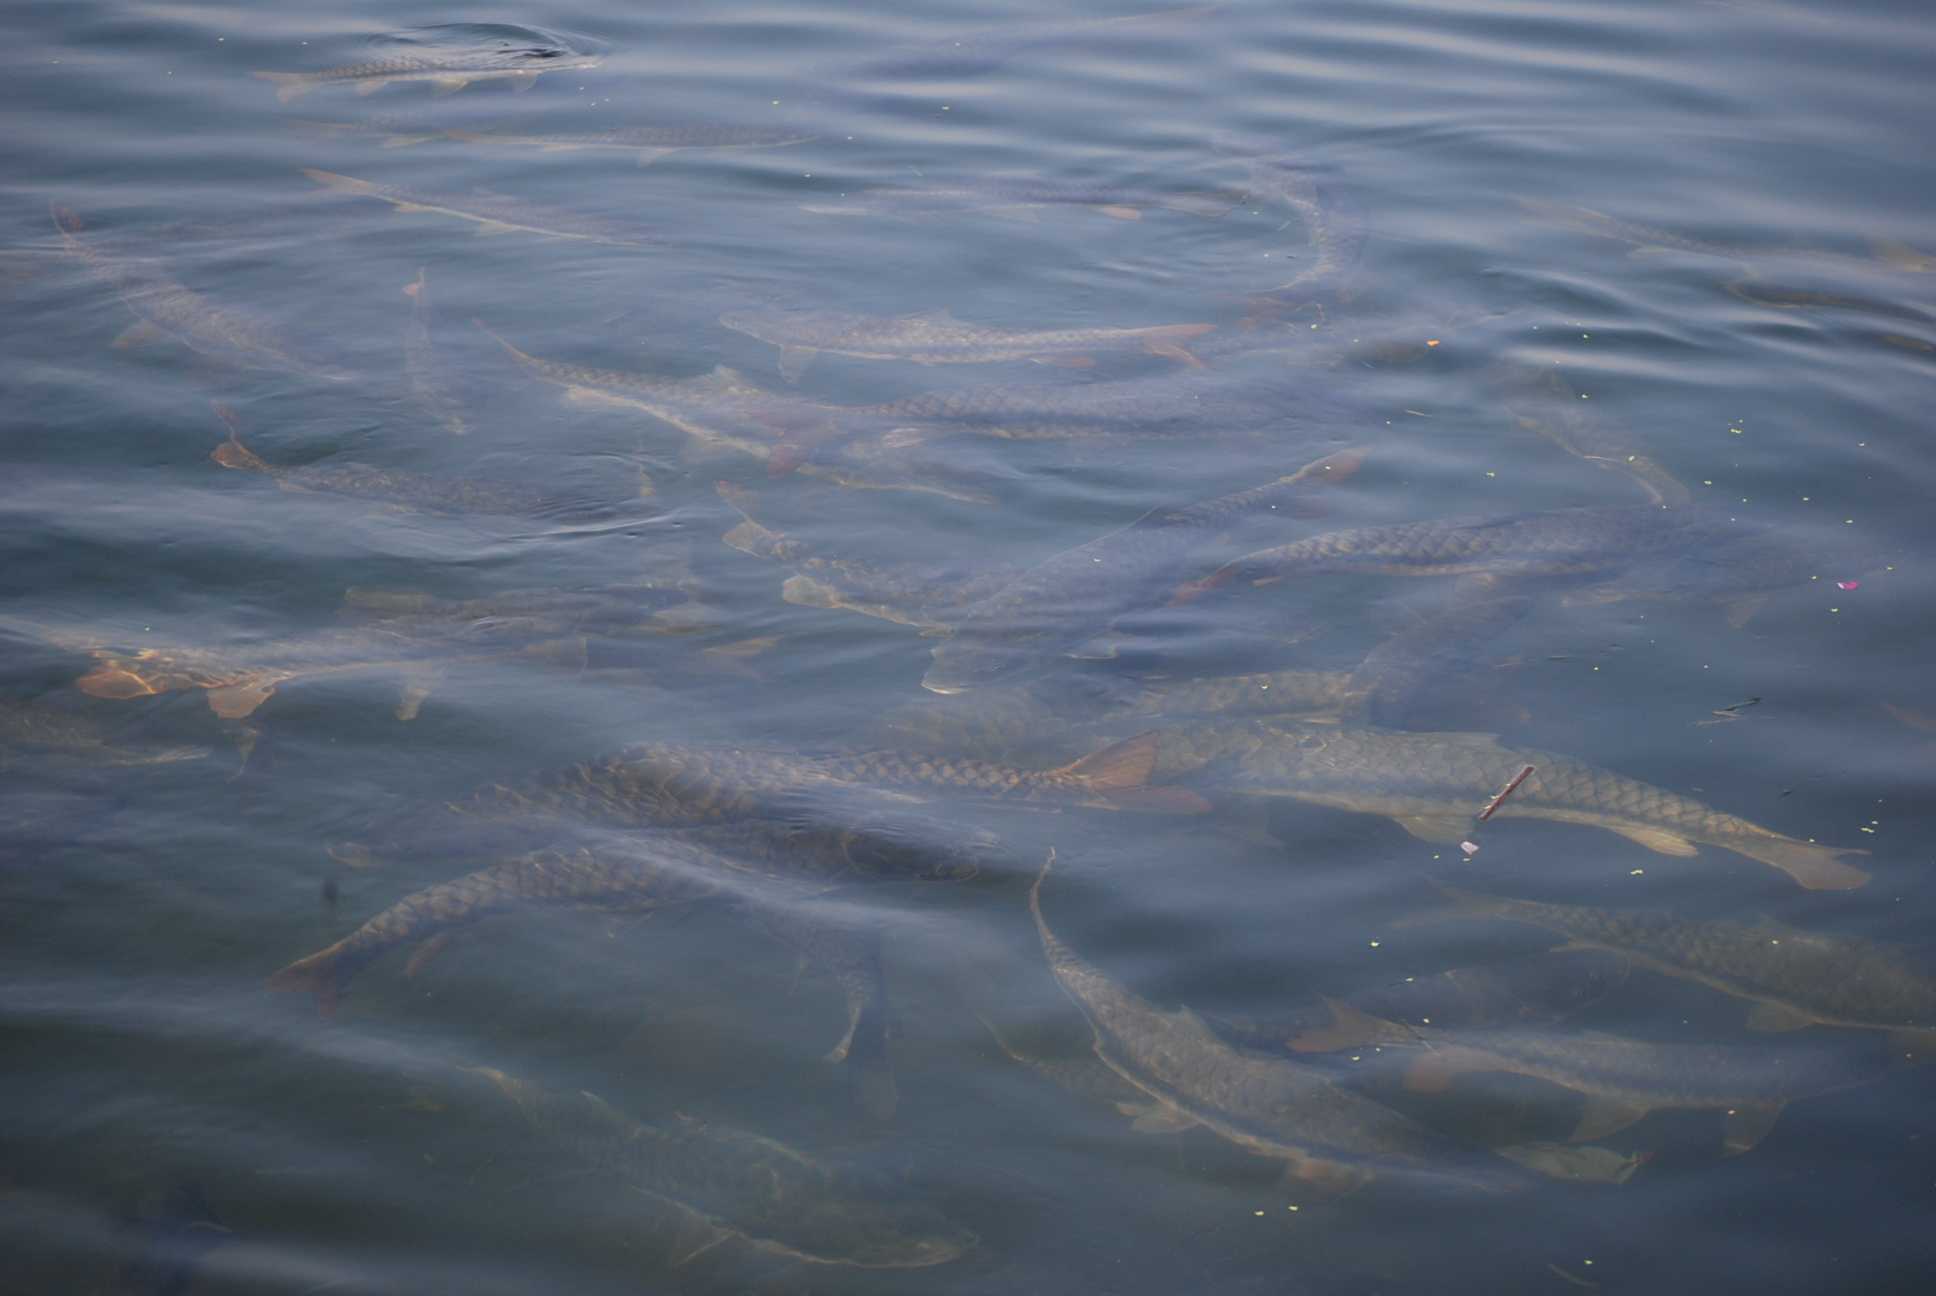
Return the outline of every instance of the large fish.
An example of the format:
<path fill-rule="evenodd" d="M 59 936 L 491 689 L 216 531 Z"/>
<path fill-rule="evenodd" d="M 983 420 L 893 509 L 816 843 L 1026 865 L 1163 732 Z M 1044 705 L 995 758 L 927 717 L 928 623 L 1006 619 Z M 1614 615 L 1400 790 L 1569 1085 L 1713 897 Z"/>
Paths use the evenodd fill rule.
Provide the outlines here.
<path fill-rule="evenodd" d="M 420 266 L 417 280 L 402 290 L 412 300 L 404 345 L 405 369 L 412 381 L 414 399 L 455 435 L 463 435 L 471 431 L 476 418 L 475 407 L 481 386 L 468 371 L 455 339 L 440 314 L 427 285 L 427 267 Z"/>
<path fill-rule="evenodd" d="M 1834 538 L 1813 542 L 1780 533 L 1771 533 L 1638 564 L 1612 578 L 1569 594 L 1564 601 L 1569 605 L 1642 600 L 1717 604 L 1734 627 L 1744 626 L 1770 595 L 1781 590 L 1841 583 L 1887 565 L 1886 556 L 1872 543 Z"/>
<path fill-rule="evenodd" d="M 21 761 L 48 756 L 60 757 L 93 766 L 135 766 L 201 759 L 211 754 L 208 747 L 181 745 L 131 745 L 110 741 L 104 727 L 89 717 L 52 708 L 44 703 L 24 703 L 0 694 L 0 772 Z"/>
<path fill-rule="evenodd" d="M 1552 364 L 1517 363 L 1505 359 L 1491 369 L 1489 382 L 1503 405 L 1524 430 L 1544 436 L 1564 450 L 1603 469 L 1621 472 L 1630 477 L 1656 504 L 1687 504 L 1691 497 L 1686 487 L 1657 461 L 1622 434 L 1611 432 L 1587 415 L 1579 394 Z"/>
<path fill-rule="evenodd" d="M 427 807 L 412 807 L 333 846 L 332 854 L 348 863 L 391 862 L 527 849 L 513 844 L 520 827 L 555 837 L 558 823 L 625 829 L 692 826 L 788 816 L 804 808 L 819 817 L 843 806 L 877 808 L 880 803 L 949 799 L 1050 809 L 1070 806 L 1173 813 L 1200 813 L 1210 805 L 1188 789 L 1146 785 L 1156 750 L 1155 734 L 1141 734 L 1059 769 L 1037 770 L 891 750 L 787 746 L 773 743 L 639 743 L 588 761 L 487 783 Z"/>
<path fill-rule="evenodd" d="M 658 231 L 614 218 L 479 190 L 468 194 L 436 192 L 366 181 L 312 168 L 300 168 L 302 173 L 332 191 L 365 196 L 393 204 L 399 213 L 432 212 L 478 223 L 477 238 L 523 231 L 548 237 L 627 246 L 652 247 L 667 246 L 672 240 Z"/>
<path fill-rule="evenodd" d="M 1751 265 L 1763 261 L 1798 263 L 1830 270 L 1874 274 L 1907 273 L 1936 273 L 1936 256 L 1920 253 L 1892 239 L 1876 236 L 1869 239 L 1874 260 L 1803 247 L 1755 247 L 1702 240 L 1663 229 L 1644 226 L 1582 207 L 1522 197 L 1518 200 L 1530 211 L 1554 223 L 1635 246 L 1636 255 L 1664 250 L 1686 251 Z"/>
<path fill-rule="evenodd" d="M 1490 919 L 1533 925 L 1568 939 L 1571 947 L 1619 951 L 1638 966 L 1699 984 L 1756 1003 L 1747 1020 L 1751 1029 L 1781 1033 L 1819 1024 L 1893 1031 L 1893 1043 L 1929 1058 L 1936 1049 L 1936 968 L 1929 958 L 1883 942 L 1837 939 L 1791 928 L 1765 918 L 1756 925 L 1685 919 L 1663 911 L 1612 909 L 1558 905 L 1478 894 L 1434 882 L 1453 904 L 1403 917 L 1394 925 L 1409 927 L 1433 922 Z"/>
<path fill-rule="evenodd" d="M 1643 1042 L 1600 1032 L 1556 1033 L 1527 1030 L 1472 1030 L 1392 1023 L 1336 1002 L 1336 1036 L 1355 1036 L 1347 1042 L 1328 1040 L 1334 1047 L 1369 1045 L 1425 1049 L 1404 1067 L 1405 1088 L 1418 1092 L 1441 1092 L 1465 1072 L 1503 1072 L 1540 1079 L 1588 1097 L 1570 1141 L 1597 1140 L 1624 1129 L 1658 1109 L 1720 1110 L 1724 1155 L 1748 1152 L 1765 1137 L 1788 1102 L 1862 1086 L 1880 1077 L 1882 1066 L 1855 1064 L 1832 1052 Z"/>
<path fill-rule="evenodd" d="M 431 82 L 433 96 L 448 95 L 475 81 L 508 80 L 516 92 L 530 89 L 543 72 L 579 70 L 599 65 L 602 55 L 579 53 L 565 48 L 536 47 L 420 55 L 403 54 L 306 73 L 257 71 L 250 75 L 278 84 L 277 100 L 285 103 L 324 86 L 352 84 L 359 95 L 369 94 L 392 82 Z"/>
<path fill-rule="evenodd" d="M 1529 614 L 1534 600 L 1520 597 L 1461 604 L 1406 629 L 1372 651 L 1352 676 L 1346 701 L 1339 709 L 1340 718 L 1345 724 L 1401 728 L 1419 698 L 1438 681 L 1472 672 L 1482 665 L 1480 654 L 1486 646 Z"/>
<path fill-rule="evenodd" d="M 1222 132 L 1212 142 L 1220 153 L 1245 160 L 1252 196 L 1267 201 L 1280 200 L 1297 212 L 1307 231 L 1307 240 L 1317 251 L 1317 261 L 1290 281 L 1247 298 L 1255 312 L 1279 313 L 1330 295 L 1343 304 L 1355 300 L 1364 290 L 1359 268 L 1369 235 L 1369 219 L 1364 206 L 1351 190 L 1337 181 L 1329 169 L 1309 163 L 1268 141 Z"/>
<path fill-rule="evenodd" d="M 465 142 L 513 146 L 530 146 L 548 152 L 594 149 L 624 149 L 638 153 L 637 165 L 643 167 L 672 152 L 688 149 L 735 151 L 791 145 L 819 139 L 819 134 L 791 130 L 720 123 L 681 123 L 677 124 L 625 126 L 576 131 L 533 131 L 514 124 L 481 126 L 475 129 L 446 129 L 440 132 L 444 137 Z"/>
<path fill-rule="evenodd" d="M 1118 617 L 1156 600 L 1194 550 L 1249 512 L 1274 510 L 1304 518 L 1327 511 L 1321 487 L 1351 475 L 1363 461 L 1362 451 L 1351 450 L 1327 457 L 1275 482 L 1173 512 L 1159 510 L 1119 530 L 1045 560 L 984 601 L 959 609 L 947 618 L 953 633 L 933 649 L 934 662 L 922 680 L 928 690 L 948 694 L 983 685 L 1073 649 L 1107 629 Z"/>
<path fill-rule="evenodd" d="M 820 198 L 801 206 L 815 213 L 892 216 L 913 220 L 944 213 L 977 211 L 1025 221 L 1035 221 L 1034 209 L 1056 206 L 1090 207 L 1120 219 L 1140 219 L 1142 208 L 1163 208 L 1214 218 L 1228 213 L 1234 203 L 1211 195 L 1163 192 L 1106 185 L 1012 177 L 986 177 L 939 185 L 885 187 Z"/>
<path fill-rule="evenodd" d="M 858 1168 L 826 1162 L 754 1133 L 683 1117 L 671 1125 L 649 1125 L 625 1115 L 590 1093 L 553 1094 L 492 1069 L 478 1069 L 514 1101 L 536 1130 L 569 1146 L 582 1158 L 619 1176 L 629 1187 L 675 1207 L 688 1218 L 669 1258 L 675 1268 L 735 1236 L 761 1251 L 793 1261 L 872 1268 L 913 1268 L 945 1263 L 967 1252 L 979 1239 L 910 1193 L 900 1182 Z"/>
<path fill-rule="evenodd" d="M 1239 579 L 1263 585 L 1293 576 L 1329 572 L 1408 576 L 1476 575 L 1491 580 L 1577 578 L 1615 572 L 1640 561 L 1689 550 L 1752 529 L 1711 510 L 1689 506 L 1624 505 L 1398 524 L 1331 533 L 1246 555 L 1181 588 L 1176 601 L 1186 602 Z"/>
<path fill-rule="evenodd" d="M 1253 721 L 1165 726 L 1157 769 L 1164 772 L 1200 771 L 1191 782 L 1234 792 L 1283 797 L 1359 812 L 1389 816 L 1414 835 L 1429 841 L 1457 842 L 1472 832 L 1476 817 L 1525 766 L 1534 770 L 1493 812 L 1493 819 L 1536 818 L 1598 826 L 1665 855 L 1693 856 L 1697 843 L 1729 849 L 1782 870 L 1808 889 L 1848 889 L 1866 884 L 1871 875 L 1840 861 L 1840 856 L 1866 852 L 1825 846 L 1784 836 L 1681 796 L 1556 753 L 1503 747 L 1492 734 L 1408 733 L 1289 722 Z"/>
<path fill-rule="evenodd" d="M 1595 949 L 1534 954 L 1494 964 L 1405 979 L 1297 1013 L 1265 1017 L 1218 1015 L 1208 1018 L 1225 1037 L 1244 1047 L 1295 1052 L 1322 1052 L 1366 1042 L 1359 1022 L 1343 1020 L 1332 1006 L 1340 1003 L 1361 1014 L 1403 1027 L 1482 1028 L 1561 1019 L 1605 997 L 1624 983 L 1630 966 L 1623 953 Z"/>
<path fill-rule="evenodd" d="M 577 591 L 542 589 L 517 591 L 273 639 L 212 648 L 143 649 L 131 654 L 104 648 L 77 636 L 58 633 L 48 636 L 66 648 L 89 653 L 102 663 L 76 682 L 83 692 L 102 697 L 129 698 L 194 687 L 206 690 L 211 709 L 226 720 L 249 716 L 290 679 L 375 670 L 400 675 L 404 683 L 396 718 L 413 720 L 450 663 L 494 659 L 528 660 L 582 671 L 593 662 L 592 637 L 678 634 L 692 629 L 680 595 L 644 585 Z"/>
<path fill-rule="evenodd" d="M 828 312 L 739 311 L 721 315 L 720 324 L 780 348 L 779 369 L 788 380 L 797 379 L 814 356 L 823 352 L 880 360 L 904 360 L 928 365 L 980 363 L 1027 359 L 1046 363 L 1093 364 L 1088 352 L 1148 352 L 1196 368 L 1206 367 L 1181 344 L 1218 326 L 1211 324 L 1186 324 L 1127 329 L 1015 330 L 960 323 L 945 310 L 895 317 L 881 317 Z"/>
<path fill-rule="evenodd" d="M 189 289 L 155 262 L 104 254 L 77 237 L 85 225 L 75 212 L 54 203 L 52 216 L 64 236 L 66 252 L 79 261 L 94 278 L 113 287 L 139 321 L 113 339 L 115 349 L 132 349 L 171 338 L 216 361 L 241 367 L 290 372 L 341 382 L 357 377 L 347 358 L 333 342 L 319 334 L 208 293 Z"/>
<path fill-rule="evenodd" d="M 505 479 L 428 474 L 356 464 L 290 466 L 270 463 L 246 448 L 240 440 L 240 422 L 232 412 L 216 402 L 213 408 L 230 426 L 231 438 L 209 456 L 226 468 L 258 473 L 274 480 L 283 491 L 341 495 L 377 501 L 414 511 L 434 514 L 518 516 L 575 526 L 644 517 L 641 502 L 614 499 Z"/>
<path fill-rule="evenodd" d="M 996 69 L 1017 55 L 1032 50 L 1085 44 L 1121 33 L 1128 24 L 1165 22 L 1200 18 L 1220 8 L 1220 3 L 1162 12 L 1106 19 L 1046 21 L 977 30 L 948 37 L 902 45 L 843 69 L 845 76 L 887 80 L 957 78 L 981 75 Z"/>
<path fill-rule="evenodd" d="M 1227 1044 L 1187 1008 L 1168 1013 L 1143 1000 L 1079 956 L 1050 932 L 1039 903 L 1046 867 L 1029 894 L 1037 929 L 1055 979 L 1094 1029 L 1094 1051 L 1115 1073 L 1158 1102 L 1172 1129 L 1201 1124 L 1248 1151 L 1289 1162 L 1285 1177 L 1336 1191 L 1350 1191 L 1375 1180 L 1435 1186 L 1465 1186 L 1508 1191 L 1524 1183 L 1503 1164 L 1424 1129 L 1393 1110 L 1333 1084 L 1325 1073 L 1292 1061 L 1243 1053 Z M 1142 1128 L 1156 1130 L 1159 1121 L 1145 1116 Z"/>

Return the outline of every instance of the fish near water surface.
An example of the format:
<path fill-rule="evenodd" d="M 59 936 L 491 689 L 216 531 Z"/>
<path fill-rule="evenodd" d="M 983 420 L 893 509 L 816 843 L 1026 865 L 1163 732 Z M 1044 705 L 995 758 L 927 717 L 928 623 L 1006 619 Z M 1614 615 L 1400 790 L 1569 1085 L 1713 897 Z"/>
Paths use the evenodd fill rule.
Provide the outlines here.
<path fill-rule="evenodd" d="M 411 299 L 404 344 L 405 369 L 412 382 L 412 397 L 455 435 L 466 435 L 476 423 L 475 405 L 498 392 L 485 390 L 465 364 L 458 344 L 440 314 L 427 284 L 427 267 L 420 266 L 417 280 L 401 290 Z"/>
<path fill-rule="evenodd" d="M 1133 34 L 1142 30 L 1131 24 L 1155 24 L 1203 17 L 1221 7 L 1220 3 L 1161 12 L 1104 19 L 1052 21 L 1014 24 L 899 46 L 843 69 L 845 76 L 893 80 L 979 76 L 996 69 L 1017 55 L 1032 50 L 1084 44 L 1118 34 Z"/>
<path fill-rule="evenodd" d="M 92 277 L 113 287 L 140 322 L 123 331 L 111 344 L 117 349 L 133 349 L 172 337 L 216 362 L 248 368 L 297 373 L 333 381 L 346 381 L 358 376 L 341 349 L 324 336 L 206 292 L 191 290 L 155 262 L 101 253 L 76 236 L 85 227 L 77 213 L 54 203 L 54 219 L 65 240 L 66 253 L 80 262 Z"/>
<path fill-rule="evenodd" d="M 1349 698 L 1338 710 L 1344 724 L 1400 728 L 1420 697 L 1436 682 L 1479 669 L 1482 649 L 1529 614 L 1534 600 L 1522 597 L 1462 604 L 1406 629 L 1371 651 L 1350 679 Z"/>
<path fill-rule="evenodd" d="M 1875 259 L 1871 260 L 1803 247 L 1755 247 L 1702 240 L 1663 229 L 1641 225 L 1586 208 L 1520 196 L 1519 201 L 1528 210 L 1552 223 L 1633 245 L 1637 255 L 1664 250 L 1686 251 L 1749 264 L 1764 261 L 1799 263 L 1830 270 L 1868 274 L 1914 273 L 1921 274 L 1936 273 L 1936 256 L 1924 254 L 1886 237 L 1873 236 L 1868 240 Z"/>
<path fill-rule="evenodd" d="M 1471 1187 L 1506 1192 L 1526 1185 L 1507 1165 L 1429 1131 L 1395 1111 L 1333 1084 L 1323 1072 L 1288 1060 L 1243 1053 L 1225 1043 L 1187 1008 L 1168 1013 L 1141 999 L 1076 954 L 1050 931 L 1042 914 L 1040 896 L 1047 866 L 1030 892 L 1031 911 L 1053 975 L 1093 1029 L 1095 1054 L 1122 1078 L 1157 1101 L 1175 1129 L 1203 1125 L 1251 1153 L 1288 1161 L 1286 1177 L 1332 1191 L 1351 1191 L 1377 1180 L 1428 1187 Z"/>
<path fill-rule="evenodd" d="M 1339 183 L 1328 168 L 1316 166 L 1265 140 L 1223 132 L 1212 141 L 1218 152 L 1244 160 L 1248 173 L 1252 197 L 1282 201 L 1296 211 L 1306 227 L 1308 242 L 1317 249 L 1317 262 L 1290 281 L 1247 298 L 1256 312 L 1278 313 L 1332 294 L 1340 303 L 1349 303 L 1362 294 L 1364 285 L 1358 273 L 1369 234 L 1369 219 L 1363 204 L 1349 188 Z"/>
<path fill-rule="evenodd" d="M 127 766 L 160 764 L 207 758 L 211 753 L 208 747 L 181 745 L 132 745 L 108 741 L 107 728 L 90 717 L 61 711 L 41 703 L 25 703 L 0 694 L 0 773 L 21 761 L 51 756 L 74 760 L 90 766 Z"/>
<path fill-rule="evenodd" d="M 1564 601 L 1568 606 L 1640 600 L 1720 605 L 1730 624 L 1740 629 L 1774 592 L 1844 581 L 1888 566 L 1886 554 L 1875 544 L 1832 537 L 1812 539 L 1771 532 L 1637 564 L 1612 578 L 1570 593 Z"/>
<path fill-rule="evenodd" d="M 897 317 L 866 316 L 833 312 L 742 311 L 721 315 L 720 324 L 780 348 L 779 370 L 788 380 L 797 379 L 815 354 L 825 352 L 878 360 L 901 360 L 930 365 L 980 363 L 1027 359 L 1045 363 L 1094 364 L 1086 352 L 1147 352 L 1199 369 L 1205 366 L 1181 344 L 1216 328 L 1215 324 L 1186 324 L 1127 329 L 1018 330 L 963 324 L 944 310 Z"/>
<path fill-rule="evenodd" d="M 970 1250 L 979 1240 L 888 1177 L 821 1160 L 750 1132 L 682 1117 L 669 1125 L 648 1125 L 622 1113 L 591 1093 L 552 1094 L 490 1068 L 473 1072 L 493 1080 L 538 1132 L 562 1142 L 584 1159 L 619 1176 L 623 1183 L 689 1213 L 697 1227 L 683 1234 L 670 1259 L 675 1268 L 734 1236 L 762 1251 L 795 1261 L 866 1268 L 917 1268 L 949 1262 Z"/>
<path fill-rule="evenodd" d="M 573 151 L 587 149 L 620 149 L 638 152 L 637 166 L 645 167 L 669 153 L 690 149 L 736 151 L 792 145 L 819 139 L 819 134 L 725 123 L 681 123 L 658 125 L 636 125 L 576 131 L 538 132 L 514 124 L 481 126 L 475 129 L 446 129 L 439 132 L 445 138 L 468 143 L 535 147 L 544 152 Z"/>
<path fill-rule="evenodd" d="M 1680 918 L 1667 912 L 1558 905 L 1471 893 L 1434 881 L 1453 904 L 1403 917 L 1394 926 L 1409 927 L 1438 922 L 1490 919 L 1533 925 L 1568 939 L 1571 948 L 1609 949 L 1626 955 L 1635 965 L 1756 1003 L 1747 1020 L 1750 1029 L 1781 1033 L 1819 1024 L 1892 1031 L 1892 1043 L 1928 1059 L 1936 1049 L 1936 960 L 1884 942 L 1830 938 L 1765 920 L 1756 925 Z"/>
<path fill-rule="evenodd" d="M 1839 858 L 1865 852 L 1796 840 L 1681 796 L 1556 753 L 1503 747 L 1492 734 L 1428 734 L 1251 720 L 1214 726 L 1185 723 L 1165 727 L 1157 769 L 1173 775 L 1193 769 L 1192 784 L 1257 795 L 1279 796 L 1358 812 L 1385 815 L 1424 841 L 1458 842 L 1472 831 L 1475 816 L 1527 765 L 1534 770 L 1494 811 L 1492 819 L 1537 818 L 1601 827 L 1664 855 L 1694 856 L 1697 843 L 1729 849 L 1780 869 L 1808 889 L 1842 890 L 1862 886 L 1871 876 Z"/>
<path fill-rule="evenodd" d="M 1329 509 L 1320 492 L 1325 484 L 1349 477 L 1363 463 L 1363 451 L 1351 450 L 1329 456 L 1275 482 L 1173 512 L 1158 511 L 1115 532 L 1045 560 L 989 598 L 948 615 L 952 634 L 933 649 L 934 662 L 921 682 L 930 691 L 946 693 L 982 686 L 1080 646 L 1126 613 L 1157 600 L 1190 555 L 1231 523 L 1253 511 L 1277 510 L 1292 516 L 1313 517 Z"/>
<path fill-rule="evenodd" d="M 1213 218 L 1226 214 L 1234 203 L 1211 195 L 1170 193 L 1107 185 L 1011 177 L 986 177 L 939 185 L 881 187 L 817 199 L 801 206 L 815 213 L 893 216 L 911 220 L 951 212 L 981 212 L 1032 222 L 1036 208 L 1059 206 L 1088 207 L 1121 219 L 1139 219 L 1143 208 L 1163 208 Z"/>
<path fill-rule="evenodd" d="M 250 75 L 278 84 L 277 101 L 288 102 L 324 86 L 352 84 L 360 96 L 370 94 L 393 82 L 431 82 L 433 96 L 448 95 L 475 81 L 508 80 L 518 92 L 530 89 L 544 72 L 587 69 L 602 63 L 602 56 L 561 49 L 534 47 L 529 48 L 419 55 L 403 54 L 306 73 L 257 71 Z"/>
<path fill-rule="evenodd" d="M 332 191 L 359 195 L 391 203 L 399 213 L 433 212 L 477 223 L 476 237 L 488 237 L 522 231 L 547 237 L 625 246 L 664 247 L 672 240 L 657 231 L 611 217 L 569 209 L 485 191 L 466 194 L 435 192 L 367 181 L 312 168 L 299 168 L 303 174 Z"/>

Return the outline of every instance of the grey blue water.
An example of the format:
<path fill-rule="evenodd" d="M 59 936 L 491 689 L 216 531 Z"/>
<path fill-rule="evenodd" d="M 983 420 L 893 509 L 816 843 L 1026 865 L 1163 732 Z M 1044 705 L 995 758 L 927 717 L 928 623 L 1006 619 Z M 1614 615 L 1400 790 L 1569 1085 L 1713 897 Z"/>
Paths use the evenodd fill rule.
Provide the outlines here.
<path fill-rule="evenodd" d="M 1864 1019 L 1793 1006 L 1815 988 L 1870 994 L 1851 947 L 1936 967 L 1936 527 L 1936 18 L 1898 0 L 1301 0 L 1153 14 L 1155 4 L 369 4 L 67 2 L 0 11 L 0 1253 L 0 1293 L 1199 1293 L 1238 1296 L 1911 1293 L 1936 1276 L 1936 1020 L 1887 1004 Z M 1729 1100 L 1630 1110 L 1507 1068 L 1416 1062 L 1438 1037 L 1283 1057 L 1227 1035 L 1228 1077 L 1266 1056 L 1390 1113 L 1443 1163 L 1408 1179 L 1384 1151 L 1322 1142 L 1309 1160 L 1235 1135 L 1230 1103 L 1109 1051 L 1043 953 L 1028 889 L 1053 851 L 1039 907 L 1058 941 L 1205 1051 L 1216 1027 L 1524 959 L 1569 938 L 1521 920 L 1393 924 L 1462 892 L 1718 923 L 1829 956 L 1764 994 L 1627 949 L 1618 984 L 1512 1028 L 1810 1056 L 1856 1078 L 1795 1096 L 1741 1148 Z M 788 761 L 761 829 L 691 838 L 680 904 L 524 905 L 345 975 L 335 1003 L 264 982 L 415 893 L 521 857 L 542 874 L 675 829 L 461 794 L 643 743 Z M 1507 570 L 1495 555 L 1408 572 L 1309 546 L 1269 584 L 1203 579 L 1237 558 L 1335 532 L 1578 509 L 1620 521 Z M 976 860 L 932 874 L 807 866 L 814 832 L 897 824 Z M 869 1252 L 841 1230 L 860 1182 L 929 1247 Z M 442 848 L 375 865 L 388 824 L 461 820 Z M 1174 514 L 1330 462 L 1261 504 Z M 917 755 L 857 775 L 825 753 L 869 746 Z M 1034 771 L 999 797 L 948 761 Z M 1263 674 L 1215 704 L 1178 701 L 1193 681 Z M 1319 699 L 1272 716 L 1248 691 L 1272 683 Z M 1686 802 L 1766 831 L 1690 827 Z M 1591 814 L 1559 781 L 1605 770 Z M 1484 821 L 1477 814 L 1523 762 L 1536 771 Z M 755 1212 L 728 1146 L 775 1195 Z M 845 582 L 891 563 L 899 594 Z"/>

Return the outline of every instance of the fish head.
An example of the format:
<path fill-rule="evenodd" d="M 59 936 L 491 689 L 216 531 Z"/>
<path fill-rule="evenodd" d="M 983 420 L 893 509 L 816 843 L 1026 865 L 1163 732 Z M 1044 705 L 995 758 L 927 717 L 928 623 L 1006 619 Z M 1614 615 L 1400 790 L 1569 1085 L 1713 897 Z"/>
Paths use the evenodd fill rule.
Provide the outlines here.
<path fill-rule="evenodd" d="M 932 649 L 933 663 L 923 677 L 922 686 L 929 691 L 944 694 L 954 694 L 1003 682 L 1024 671 L 1038 660 L 1036 655 L 1023 650 L 957 637 L 944 640 Z"/>

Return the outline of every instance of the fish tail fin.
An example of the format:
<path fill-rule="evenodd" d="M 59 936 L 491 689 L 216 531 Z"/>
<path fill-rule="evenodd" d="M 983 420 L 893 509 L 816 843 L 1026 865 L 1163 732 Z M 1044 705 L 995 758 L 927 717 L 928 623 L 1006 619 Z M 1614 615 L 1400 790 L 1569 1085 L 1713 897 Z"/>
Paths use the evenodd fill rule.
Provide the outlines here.
<path fill-rule="evenodd" d="M 1115 806 L 1123 809 L 1165 813 L 1203 813 L 1211 809 L 1210 803 L 1195 791 L 1180 787 L 1152 787 L 1147 784 L 1158 753 L 1158 734 L 1153 731 L 1124 740 L 1089 755 L 1058 772 L 1081 779 L 1091 789 L 1106 795 Z"/>
<path fill-rule="evenodd" d="M 326 1020 L 333 1016 L 340 1002 L 342 988 L 349 978 L 341 966 L 345 942 L 339 942 L 326 949 L 288 965 L 265 980 L 265 988 L 310 993 L 315 995 L 319 1015 Z"/>
<path fill-rule="evenodd" d="M 1440 922 L 1484 918 L 1510 918 L 1510 901 L 1465 891 L 1428 876 L 1428 880 L 1452 903 L 1441 908 L 1419 911 L 1402 916 L 1389 924 L 1394 928 L 1404 928 Z"/>
<path fill-rule="evenodd" d="M 342 175 L 312 168 L 299 168 L 302 174 L 323 185 L 330 191 L 352 193 L 366 193 L 373 187 L 371 183 Z"/>
<path fill-rule="evenodd" d="M 1868 853 L 1854 848 L 1834 848 L 1771 834 L 1729 841 L 1725 844 L 1787 873 L 1808 890 L 1844 890 L 1859 887 L 1871 880 L 1872 874 L 1841 861 L 1841 856 Z"/>
<path fill-rule="evenodd" d="M 279 102 L 289 102 L 317 88 L 317 84 L 304 74 L 261 71 L 253 71 L 251 76 L 278 84 L 277 98 Z"/>
<path fill-rule="evenodd" d="M 130 663 L 110 657 L 103 665 L 97 667 L 76 681 L 76 687 L 91 696 L 119 699 L 152 695 L 165 691 L 129 668 Z"/>
<path fill-rule="evenodd" d="M 1207 367 L 1199 358 L 1182 346 L 1182 342 L 1217 328 L 1216 324 L 1183 324 L 1137 330 L 1143 338 L 1143 347 L 1146 352 L 1175 360 L 1190 367 L 1202 369 Z"/>
<path fill-rule="evenodd" d="M 70 236 L 78 234 L 85 228 L 83 219 L 73 210 L 55 202 L 50 204 L 52 215 L 57 228 L 62 233 Z"/>

